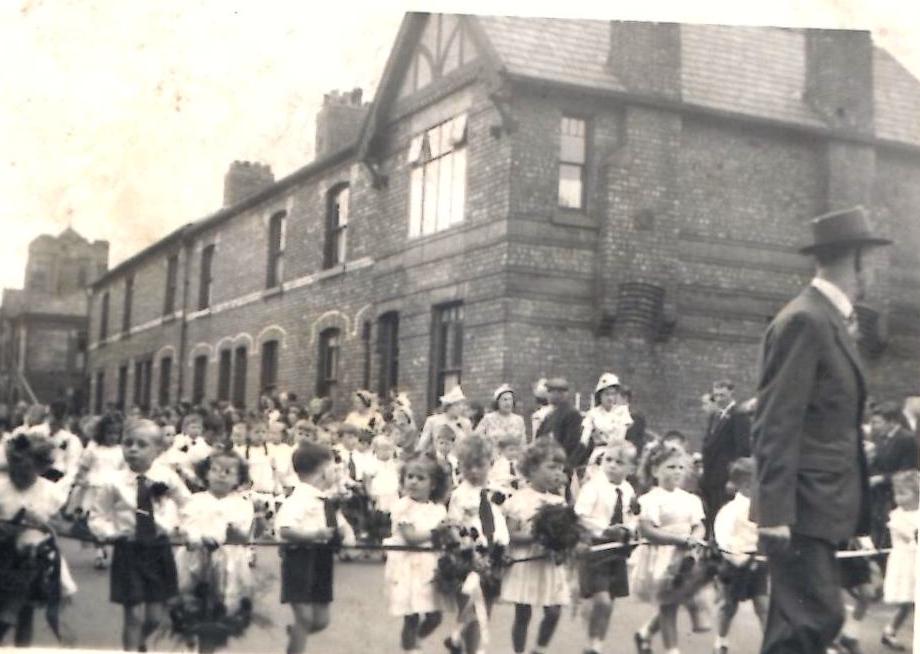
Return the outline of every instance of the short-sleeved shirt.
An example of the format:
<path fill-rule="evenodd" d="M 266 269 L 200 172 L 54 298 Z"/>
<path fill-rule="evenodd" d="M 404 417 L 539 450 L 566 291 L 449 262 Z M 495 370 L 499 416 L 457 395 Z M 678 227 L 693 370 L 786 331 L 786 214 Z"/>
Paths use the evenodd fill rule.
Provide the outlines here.
<path fill-rule="evenodd" d="M 180 513 L 181 530 L 191 542 L 207 537 L 222 545 L 226 540 L 227 527 L 232 524 L 237 531 L 248 533 L 252 524 L 254 512 L 252 502 L 239 493 L 233 492 L 219 499 L 208 491 L 193 494 Z"/>
<path fill-rule="evenodd" d="M 23 490 L 18 489 L 9 479 L 6 475 L 0 475 L 0 519 L 8 520 L 12 519 L 23 509 L 30 511 L 44 524 L 61 509 L 65 502 L 67 495 L 62 487 L 47 479 L 39 477 L 33 485 Z M 37 530 L 26 529 L 21 532 L 17 539 L 19 545 L 34 544 L 40 542 L 48 537 L 47 533 Z"/>
<path fill-rule="evenodd" d="M 684 536 L 689 536 L 695 526 L 702 524 L 704 517 L 704 511 L 700 498 L 679 488 L 672 491 L 665 490 L 660 487 L 656 487 L 639 498 L 642 518 L 647 519 L 655 526 L 675 535 Z"/>
<path fill-rule="evenodd" d="M 314 486 L 299 481 L 290 496 L 284 501 L 275 518 L 275 527 L 277 532 L 286 527 L 311 531 L 326 528 L 326 522 L 324 502 L 327 496 L 324 492 Z M 340 518 L 339 524 L 343 524 Z"/>
<path fill-rule="evenodd" d="M 617 490 L 619 489 L 622 495 L 623 525 L 632 528 L 636 521 L 630 510 L 631 505 L 635 496 L 635 491 L 631 484 L 625 480 L 619 484 L 615 484 L 609 481 L 603 472 L 598 472 L 587 482 L 580 489 L 574 508 L 582 523 L 594 537 L 600 537 L 607 527 L 611 526 L 611 522 L 617 501 Z"/>

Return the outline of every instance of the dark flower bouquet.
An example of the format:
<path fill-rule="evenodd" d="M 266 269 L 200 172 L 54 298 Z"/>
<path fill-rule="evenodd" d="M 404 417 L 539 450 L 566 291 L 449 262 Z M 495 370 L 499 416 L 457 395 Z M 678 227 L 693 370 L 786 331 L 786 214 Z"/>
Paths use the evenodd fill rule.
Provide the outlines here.
<path fill-rule="evenodd" d="M 464 582 L 471 572 L 479 573 L 481 586 L 486 597 L 497 597 L 500 587 L 502 573 L 505 563 L 505 551 L 503 546 L 498 545 L 488 546 L 480 542 L 480 533 L 474 528 L 461 527 L 454 525 L 444 525 L 434 532 L 432 541 L 435 547 L 443 549 L 443 553 L 439 559 L 434 578 L 435 587 L 441 594 L 451 597 L 459 595 Z"/>
<path fill-rule="evenodd" d="M 573 508 L 562 504 L 546 504 L 539 508 L 533 519 L 532 534 L 536 543 L 541 546 L 549 552 L 551 560 L 558 565 L 563 563 L 573 555 L 578 545 L 582 542 L 584 534 L 578 518 Z"/>

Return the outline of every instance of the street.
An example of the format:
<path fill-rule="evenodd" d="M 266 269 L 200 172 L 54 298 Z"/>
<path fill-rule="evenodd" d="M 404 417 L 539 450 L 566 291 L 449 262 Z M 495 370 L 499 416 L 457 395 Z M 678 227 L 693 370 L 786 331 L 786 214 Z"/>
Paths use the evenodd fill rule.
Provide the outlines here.
<path fill-rule="evenodd" d="M 337 563 L 335 574 L 335 599 L 330 628 L 309 640 L 308 652 L 357 654 L 372 651 L 376 654 L 395 654 L 399 651 L 400 619 L 388 615 L 383 585 L 383 566 L 378 560 Z M 92 569 L 93 551 L 68 542 L 64 544 L 64 550 L 80 589 L 67 613 L 67 621 L 73 628 L 80 647 L 98 649 L 118 649 L 120 641 L 121 615 L 119 607 L 108 602 L 108 572 Z M 257 606 L 257 611 L 272 620 L 271 627 L 251 626 L 244 638 L 230 642 L 227 652 L 283 652 L 286 644 L 285 626 L 290 622 L 290 610 L 278 603 L 278 558 L 274 549 L 264 548 L 259 551 L 258 572 L 275 578 Z M 628 598 L 616 604 L 606 651 L 613 654 L 634 652 L 633 631 L 650 616 L 651 607 Z M 758 649 L 761 631 L 749 606 L 741 606 L 730 636 L 732 654 L 754 654 Z M 581 652 L 585 643 L 583 622 L 567 608 L 549 651 L 555 653 Z M 862 628 L 862 643 L 866 654 L 880 654 L 885 650 L 879 643 L 881 628 L 892 612 L 888 607 L 878 604 L 872 606 Z M 498 604 L 492 618 L 490 652 L 511 652 L 510 633 L 512 610 L 510 606 Z M 712 634 L 691 634 L 686 613 L 681 612 L 681 651 L 685 654 L 709 654 L 712 650 Z M 421 648 L 426 652 L 447 652 L 441 643 L 452 624 L 452 616 L 445 616 L 444 624 Z M 36 620 L 36 646 L 54 647 L 55 641 L 40 613 Z M 166 636 L 151 644 L 151 649 L 180 651 L 182 645 Z M 901 635 L 901 642 L 910 643 L 911 631 L 907 627 Z M 531 625 L 531 647 L 536 630 L 538 612 Z M 663 652 L 660 640 L 655 640 L 655 652 Z"/>

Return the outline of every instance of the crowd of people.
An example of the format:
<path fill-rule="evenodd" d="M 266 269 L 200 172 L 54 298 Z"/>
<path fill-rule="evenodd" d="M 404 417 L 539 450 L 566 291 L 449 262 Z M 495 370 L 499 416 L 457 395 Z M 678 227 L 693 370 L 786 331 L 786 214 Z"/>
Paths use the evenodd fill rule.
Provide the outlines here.
<path fill-rule="evenodd" d="M 532 391 L 539 407 L 529 418 L 520 414 L 521 398 L 509 384 L 496 389 L 486 412 L 457 386 L 440 398 L 440 410 L 420 423 L 404 394 L 382 400 L 365 390 L 355 392 L 351 412 L 339 420 L 327 398 L 303 403 L 291 393 L 266 394 L 253 413 L 218 404 L 120 412 L 112 406 L 103 416 L 69 417 L 63 404 L 20 406 L 0 413 L 0 644 L 9 633 L 18 647 L 31 644 L 35 607 L 46 606 L 49 624 L 67 640 L 66 603 L 79 600 L 78 589 L 55 538 L 77 537 L 93 548 L 96 568 L 110 570 L 110 601 L 123 607 L 122 645 L 126 651 L 145 651 L 148 639 L 163 626 L 200 651 L 212 651 L 246 630 L 263 601 L 256 561 L 270 544 L 280 552 L 281 602 L 291 606 L 288 652 L 305 652 L 308 637 L 329 625 L 335 563 L 377 551 L 385 557 L 384 584 L 391 615 L 399 619 L 401 649 L 414 653 L 450 614 L 452 623 L 442 651 L 471 654 L 487 651 L 493 603 L 513 604 L 513 651 L 543 653 L 550 646 L 563 606 L 580 599 L 586 606 L 585 654 L 603 652 L 615 599 L 631 596 L 650 605 L 648 621 L 631 635 L 639 654 L 648 654 L 658 633 L 668 654 L 678 652 L 677 613 L 685 606 L 696 631 L 715 630 L 714 653 L 727 654 L 732 620 L 740 602 L 751 601 L 761 624 L 767 619 L 768 580 L 749 509 L 756 473 L 751 454 L 751 402 L 736 402 L 732 382 L 719 379 L 702 395 L 701 449 L 695 453 L 685 432 L 655 433 L 631 403 L 631 390 L 609 371 L 600 376 L 588 412 L 571 405 L 566 379 L 540 380 Z M 853 540 L 849 549 L 885 553 L 845 559 L 844 586 L 857 605 L 835 646 L 843 654 L 860 653 L 858 623 L 878 595 L 898 608 L 880 638 L 891 650 L 905 650 L 896 633 L 912 611 L 918 507 L 917 405 L 871 404 L 865 429 L 871 488 L 872 540 Z M 555 550 L 538 533 L 548 506 L 571 512 L 580 541 L 568 551 Z M 716 587 L 715 625 L 710 624 L 709 587 Z M 532 639 L 529 627 L 535 610 L 541 613 Z"/>

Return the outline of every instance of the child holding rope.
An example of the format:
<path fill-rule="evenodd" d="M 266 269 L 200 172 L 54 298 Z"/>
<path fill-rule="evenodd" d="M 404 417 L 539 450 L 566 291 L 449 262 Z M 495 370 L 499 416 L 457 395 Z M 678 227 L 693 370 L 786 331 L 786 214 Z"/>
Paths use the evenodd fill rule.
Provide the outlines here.
<path fill-rule="evenodd" d="M 920 512 L 918 512 L 918 495 L 920 495 L 920 477 L 916 470 L 905 470 L 895 474 L 892 481 L 896 508 L 892 510 L 889 516 L 888 526 L 891 536 L 892 548 L 886 569 L 884 585 L 884 602 L 898 606 L 891 621 L 884 629 L 881 639 L 882 644 L 895 651 L 906 651 L 907 647 L 897 640 L 897 633 L 899 629 L 914 610 L 914 590 L 916 575 L 915 565 L 916 561 L 918 526 L 920 526 Z"/>

